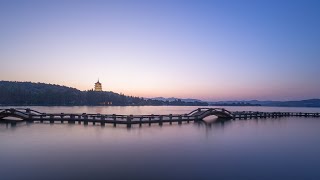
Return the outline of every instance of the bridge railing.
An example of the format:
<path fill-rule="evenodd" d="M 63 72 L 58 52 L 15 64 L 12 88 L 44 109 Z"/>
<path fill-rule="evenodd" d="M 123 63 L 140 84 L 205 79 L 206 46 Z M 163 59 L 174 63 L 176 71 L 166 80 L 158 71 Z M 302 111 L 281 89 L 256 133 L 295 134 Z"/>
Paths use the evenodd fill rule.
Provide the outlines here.
<path fill-rule="evenodd" d="M 31 112 L 35 114 L 40 114 L 38 115 L 45 114 L 38 111 L 32 109 L 26 108 L 16 108 L 16 110 L 21 111 L 22 110 L 26 112 L 26 113 L 30 112 L 31 114 Z"/>
<path fill-rule="evenodd" d="M 224 112 L 230 115 L 231 116 L 233 116 L 233 113 L 223 108 L 199 108 L 195 110 L 194 110 L 187 114 L 188 116 L 192 116 L 194 114 L 198 112 L 202 112 L 201 114 L 205 113 L 209 111 L 213 111 Z M 200 115 L 199 113 L 198 115 Z"/>
<path fill-rule="evenodd" d="M 107 118 L 125 119 L 133 115 L 106 114 L 88 114 L 84 113 L 80 114 L 74 113 L 49 113 L 51 114 L 42 113 L 38 111 L 31 109 L 19 108 L 13 109 L 15 108 L 12 108 L 8 109 L 2 109 L 2 113 L 10 113 L 18 115 L 20 114 L 20 115 L 32 118 L 44 118 L 53 117 L 71 117 L 69 118 L 76 116 L 83 118 L 102 118 L 100 117 Z M 194 110 L 187 114 L 179 114 L 157 115 L 153 115 L 155 114 L 147 115 L 134 115 L 133 118 L 138 119 L 140 118 L 144 119 L 148 118 L 149 119 L 160 118 L 158 117 L 171 119 L 173 118 L 182 117 L 188 118 L 202 116 L 207 113 L 218 112 L 222 112 L 226 114 L 226 115 L 233 116 L 233 113 L 223 108 L 199 108 L 195 110 Z"/>
<path fill-rule="evenodd" d="M 191 116 L 191 115 L 196 113 L 199 112 L 204 112 L 210 110 L 219 109 L 217 108 L 198 108 L 194 110 L 187 114 L 187 115 Z"/>
<path fill-rule="evenodd" d="M 154 114 L 148 115 L 130 115 L 112 114 L 91 114 L 81 113 L 83 114 L 77 113 L 79 114 L 75 113 L 51 113 L 49 114 L 44 113 L 40 114 L 32 114 L 32 117 L 44 117 L 48 116 L 59 117 L 64 116 L 62 117 L 76 116 L 94 118 L 102 118 L 100 117 L 110 118 L 125 119 L 129 117 L 133 116 L 133 118 L 152 118 L 152 119 L 160 117 L 160 116 L 164 118 L 173 118 L 182 116 L 183 117 L 187 117 L 187 115 L 185 114 L 177 114 L 159 115 Z"/>

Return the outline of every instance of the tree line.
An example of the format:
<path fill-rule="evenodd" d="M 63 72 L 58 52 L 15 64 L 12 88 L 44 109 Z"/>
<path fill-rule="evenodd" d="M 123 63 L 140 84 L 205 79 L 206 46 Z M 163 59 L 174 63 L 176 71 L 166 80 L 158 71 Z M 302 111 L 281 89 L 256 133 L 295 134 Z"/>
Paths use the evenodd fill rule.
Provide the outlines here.
<path fill-rule="evenodd" d="M 106 105 L 123 106 L 132 105 L 137 106 L 154 105 L 159 106 L 163 105 L 182 106 L 206 106 L 209 105 L 205 102 L 185 102 L 180 100 L 172 101 L 166 101 L 147 99 L 139 97 L 129 96 L 112 92 L 106 91 L 99 92 L 91 90 L 85 91 L 81 91 L 77 89 L 69 87 L 52 84 L 24 82 L 0 81 L 0 105 L 4 106 L 11 105 L 38 105 L 49 106 L 53 105 L 62 106 L 92 105 Z"/>

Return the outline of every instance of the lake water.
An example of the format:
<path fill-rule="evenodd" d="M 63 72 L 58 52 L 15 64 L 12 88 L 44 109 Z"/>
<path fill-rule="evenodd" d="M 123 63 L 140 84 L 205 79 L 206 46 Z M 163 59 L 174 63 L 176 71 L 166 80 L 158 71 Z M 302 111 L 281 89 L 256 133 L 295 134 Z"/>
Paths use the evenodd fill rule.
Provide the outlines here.
<path fill-rule="evenodd" d="M 238 120 L 218 122 L 213 117 L 202 123 L 189 123 L 169 125 L 165 124 L 161 127 L 157 125 L 128 128 L 122 125 L 113 128 L 111 124 L 104 127 L 90 125 L 86 126 L 75 124 L 44 124 L 38 123 L 28 124 L 21 124 L 11 128 L 3 124 L 0 125 L 0 179 L 104 179 L 227 179 L 259 179 L 279 179 L 316 180 L 320 179 L 320 118 L 286 117 L 282 118 L 250 120 Z M 41 112 L 87 113 L 115 114 L 171 114 L 187 113 L 198 107 L 82 107 L 30 107 Z M 232 111 L 242 111 L 246 110 L 259 111 L 309 112 L 320 112 L 320 108 L 288 108 L 266 107 L 223 107 Z"/>

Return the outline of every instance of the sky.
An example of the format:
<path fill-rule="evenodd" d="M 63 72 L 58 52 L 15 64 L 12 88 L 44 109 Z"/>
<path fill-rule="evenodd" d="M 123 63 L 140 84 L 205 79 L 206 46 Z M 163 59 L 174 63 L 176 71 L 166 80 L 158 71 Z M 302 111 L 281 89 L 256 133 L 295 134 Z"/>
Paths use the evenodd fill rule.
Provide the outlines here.
<path fill-rule="evenodd" d="M 140 97 L 160 97 L 196 98 L 203 100 L 295 100 L 313 98 L 320 98 L 320 17 L 320 1 L 296 0 L 223 0 L 219 1 L 211 0 L 145 0 L 109 0 L 37 0 L 0 0 L 0 80 L 41 82 L 68 86 L 83 90 L 92 89 L 95 82 L 99 79 L 105 91 L 112 91 Z"/>

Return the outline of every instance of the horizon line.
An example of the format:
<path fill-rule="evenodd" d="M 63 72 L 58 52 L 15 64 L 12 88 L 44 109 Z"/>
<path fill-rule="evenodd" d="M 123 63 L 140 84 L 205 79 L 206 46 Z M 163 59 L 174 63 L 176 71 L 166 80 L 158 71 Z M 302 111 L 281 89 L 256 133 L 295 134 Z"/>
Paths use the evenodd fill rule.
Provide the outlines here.
<path fill-rule="evenodd" d="M 119 94 L 123 94 L 127 96 L 132 96 L 146 99 L 150 99 L 161 98 L 168 99 L 173 98 L 183 100 L 188 99 L 199 100 L 205 102 L 227 102 L 234 101 L 238 102 L 257 101 L 281 101 L 279 102 L 288 101 L 298 101 L 309 100 L 320 99 L 320 98 L 315 97 L 311 98 L 307 98 L 303 99 L 302 98 L 298 99 L 291 99 L 281 100 L 263 99 L 239 99 L 241 98 L 229 100 L 224 99 L 220 100 L 211 100 L 200 98 L 183 97 L 165 96 L 138 96 L 127 94 L 125 94 L 121 92 L 107 91 L 102 91 L 105 92 L 111 92 Z M 55 85 L 70 88 L 76 89 L 80 91 L 89 91 L 94 89 L 92 88 L 93 89 L 82 90 L 78 88 L 66 85 L 60 84 L 52 83 L 29 81 L 16 81 L 4 80 L 0 80 L 0 81 L 9 82 L 28 83 L 35 83 L 42 84 Z"/>

